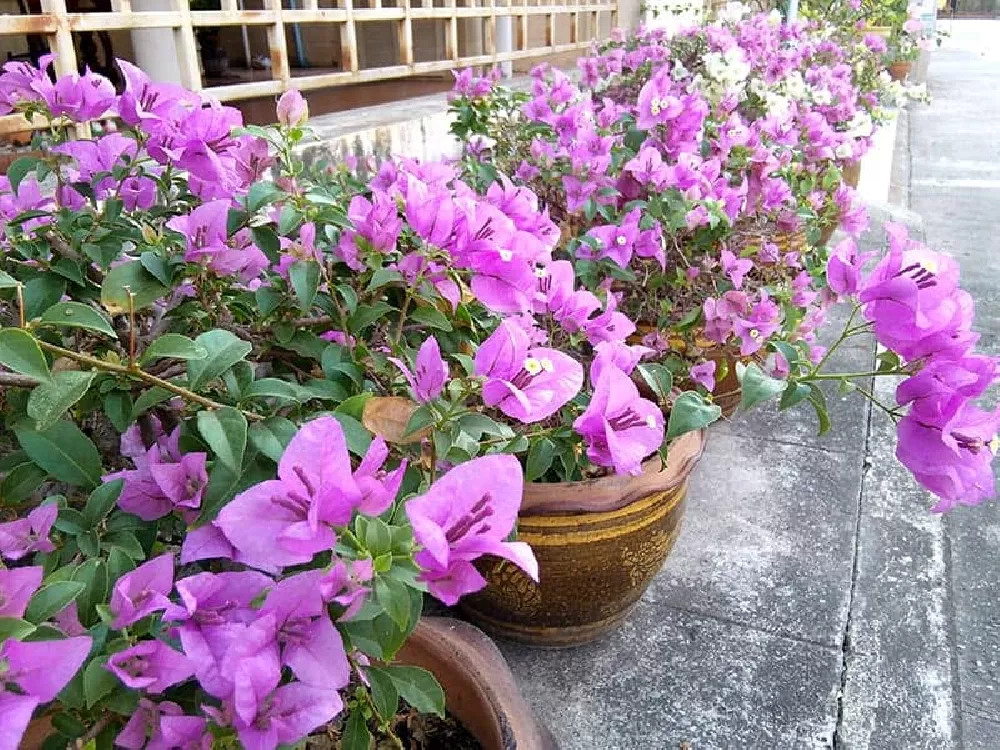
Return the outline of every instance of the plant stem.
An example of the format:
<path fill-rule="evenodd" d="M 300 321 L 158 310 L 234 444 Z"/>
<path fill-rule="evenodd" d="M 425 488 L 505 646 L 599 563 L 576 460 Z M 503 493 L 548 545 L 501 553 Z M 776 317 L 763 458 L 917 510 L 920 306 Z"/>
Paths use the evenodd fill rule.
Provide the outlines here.
<path fill-rule="evenodd" d="M 840 373 L 812 374 L 797 378 L 798 382 L 809 382 L 838 380 L 891 375 L 905 375 L 909 374 L 906 370 L 894 369 L 886 371 L 878 371 L 858 372 Z"/>
<path fill-rule="evenodd" d="M 41 382 L 31 377 L 19 375 L 14 373 L 0 372 L 0 387 L 14 387 L 33 388 Z"/>
<path fill-rule="evenodd" d="M 227 406 L 202 396 L 188 389 L 163 379 L 144 371 L 137 367 L 129 367 L 101 360 L 95 357 L 77 352 L 36 339 L 39 346 L 43 349 L 57 355 L 65 357 L 97 369 L 135 378 L 168 391 L 188 401 L 210 409 L 221 409 Z M 240 410 L 249 421 L 258 421 L 264 418 L 259 415 L 251 412 Z"/>
<path fill-rule="evenodd" d="M 851 314 L 842 332 L 836 342 L 826 351 L 824 355 L 811 372 L 810 376 L 815 376 L 822 368 L 832 354 L 848 337 L 853 322 L 861 306 L 856 303 L 851 312 Z"/>

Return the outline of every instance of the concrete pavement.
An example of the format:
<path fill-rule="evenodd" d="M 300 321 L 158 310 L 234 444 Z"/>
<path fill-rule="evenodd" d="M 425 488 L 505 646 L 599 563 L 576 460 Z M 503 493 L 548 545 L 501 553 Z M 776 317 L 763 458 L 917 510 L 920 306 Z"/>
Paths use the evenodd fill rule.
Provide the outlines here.
<path fill-rule="evenodd" d="M 670 560 L 623 629 L 603 640 L 571 651 L 542 651 L 506 644 L 501 645 L 527 696 L 567 750 L 657 750 L 671 748 L 850 748 L 856 750 L 998 750 L 1000 741 L 1000 505 L 958 510 L 944 518 L 927 513 L 931 500 L 895 461 L 892 425 L 860 399 L 830 394 L 835 431 L 816 439 L 814 418 L 807 410 L 780 415 L 761 410 L 717 428 L 691 484 L 685 526 Z M 904 220 L 933 247 L 953 253 L 962 262 L 965 285 L 977 298 L 984 349 L 1000 355 L 1000 57 L 1000 22 L 954 22 L 952 38 L 932 56 L 928 81 L 935 100 L 931 107 L 913 109 L 901 124 L 893 194 L 911 206 L 873 210 L 876 220 Z M 864 367 L 875 356 L 871 342 L 861 342 L 840 354 L 844 368 Z M 882 383 L 878 392 L 891 396 L 892 383 Z"/>

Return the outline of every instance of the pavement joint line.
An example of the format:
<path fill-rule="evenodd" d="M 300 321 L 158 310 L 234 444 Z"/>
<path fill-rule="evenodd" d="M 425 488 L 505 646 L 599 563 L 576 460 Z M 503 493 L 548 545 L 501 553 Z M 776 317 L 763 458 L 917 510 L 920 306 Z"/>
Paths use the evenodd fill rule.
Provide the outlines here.
<path fill-rule="evenodd" d="M 964 747 L 963 738 L 963 717 L 964 712 L 962 690 L 961 667 L 959 653 L 958 619 L 953 571 L 951 534 L 952 535 L 951 521 L 946 513 L 943 522 L 943 559 L 945 571 L 948 643 L 950 647 L 951 688 L 952 702 L 955 708 L 952 712 L 952 731 L 959 748 Z"/>
<path fill-rule="evenodd" d="M 972 710 L 964 709 L 958 713 L 960 716 L 974 718 L 978 720 L 997 725 L 999 733 L 1000 731 L 1000 718 Z"/>
<path fill-rule="evenodd" d="M 860 480 L 857 493 L 856 518 L 851 565 L 851 581 L 848 598 L 847 613 L 842 634 L 841 647 L 842 658 L 839 689 L 837 695 L 837 710 L 832 743 L 833 750 L 845 747 L 842 737 L 845 717 L 845 697 L 851 657 L 861 652 L 852 647 L 852 628 L 860 565 L 860 551 L 864 495 L 871 467 L 869 444 L 872 433 L 872 421 L 875 411 L 870 401 L 867 405 L 867 413 L 864 423 L 864 446 L 860 471 Z M 871 360 L 873 367 L 876 361 L 877 348 L 873 343 L 871 349 Z"/>
<path fill-rule="evenodd" d="M 845 456 L 867 455 L 865 447 L 850 449 L 835 448 L 804 444 L 799 441 L 765 436 L 755 433 L 741 431 L 744 429 L 731 422 L 726 423 L 730 425 L 727 434 L 742 440 L 758 440 L 776 444 L 824 453 Z"/>
<path fill-rule="evenodd" d="M 751 631 L 772 637 L 835 652 L 838 648 L 836 644 L 825 643 L 812 639 L 794 635 L 786 631 L 767 628 L 744 621 L 709 612 L 701 609 L 682 606 L 670 603 L 646 599 L 646 603 L 657 609 L 663 608 L 695 616 L 704 619 L 708 619 L 728 625 L 736 626 L 741 629 Z"/>

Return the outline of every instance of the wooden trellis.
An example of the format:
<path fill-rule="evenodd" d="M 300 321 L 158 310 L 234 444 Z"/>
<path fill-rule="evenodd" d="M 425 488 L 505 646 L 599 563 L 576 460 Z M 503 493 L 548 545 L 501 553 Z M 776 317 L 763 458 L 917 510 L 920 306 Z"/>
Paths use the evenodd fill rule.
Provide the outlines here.
<path fill-rule="evenodd" d="M 68 73 L 78 68 L 72 33 L 144 29 L 172 29 L 183 85 L 226 101 L 277 95 L 291 87 L 305 91 L 534 58 L 585 49 L 599 35 L 617 24 L 617 0 L 547 0 L 472 0 L 438 0 L 445 5 L 420 4 L 420 0 L 397 0 L 395 7 L 383 7 L 382 0 L 371 0 L 370 7 L 355 7 L 354 0 L 336 0 L 336 7 L 319 7 L 318 0 L 302 0 L 300 8 L 283 7 L 282 0 L 263 0 L 263 10 L 240 10 L 236 0 L 221 0 L 221 10 L 191 10 L 188 0 L 171 0 L 172 10 L 149 12 L 132 11 L 131 0 L 111 0 L 112 12 L 68 13 L 65 0 L 41 0 L 41 14 L 0 16 L 0 36 L 41 35 L 48 39 L 49 48 L 57 54 L 57 73 Z M 196 29 L 227 27 L 263 28 L 267 34 L 271 78 L 204 88 L 198 59 Z M 292 76 L 286 40 L 286 27 L 294 24 L 325 25 L 340 31 L 342 70 Z M 359 26 L 376 22 L 395 22 L 399 53 L 397 64 L 368 68 L 359 67 Z M 425 20 L 444 22 L 444 60 L 414 61 L 413 23 Z M 464 24 L 477 18 L 482 27 L 480 54 L 460 54 L 460 34 Z M 503 18 L 511 18 L 512 43 L 506 52 L 498 48 L 497 23 Z M 0 118 L 0 133 L 21 130 L 31 126 L 17 115 Z M 544 23 L 544 33 L 538 34 L 538 21 Z"/>

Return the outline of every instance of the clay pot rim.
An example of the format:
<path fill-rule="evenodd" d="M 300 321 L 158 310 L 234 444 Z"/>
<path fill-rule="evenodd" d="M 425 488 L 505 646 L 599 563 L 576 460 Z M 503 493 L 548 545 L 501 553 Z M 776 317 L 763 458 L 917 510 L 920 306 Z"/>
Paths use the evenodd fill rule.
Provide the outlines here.
<path fill-rule="evenodd" d="M 659 499 L 652 496 L 675 488 L 684 484 L 703 454 L 707 439 L 707 430 L 701 429 L 680 436 L 672 442 L 666 466 L 661 468 L 661 460 L 657 455 L 642 463 L 642 473 L 636 476 L 626 475 L 611 475 L 569 482 L 547 483 L 531 482 L 525 484 L 519 516 L 530 517 L 533 524 L 547 525 L 543 518 L 550 517 L 552 525 L 559 524 L 558 517 L 586 515 L 591 522 L 598 522 L 618 517 L 623 509 L 646 500 L 654 502 Z"/>

